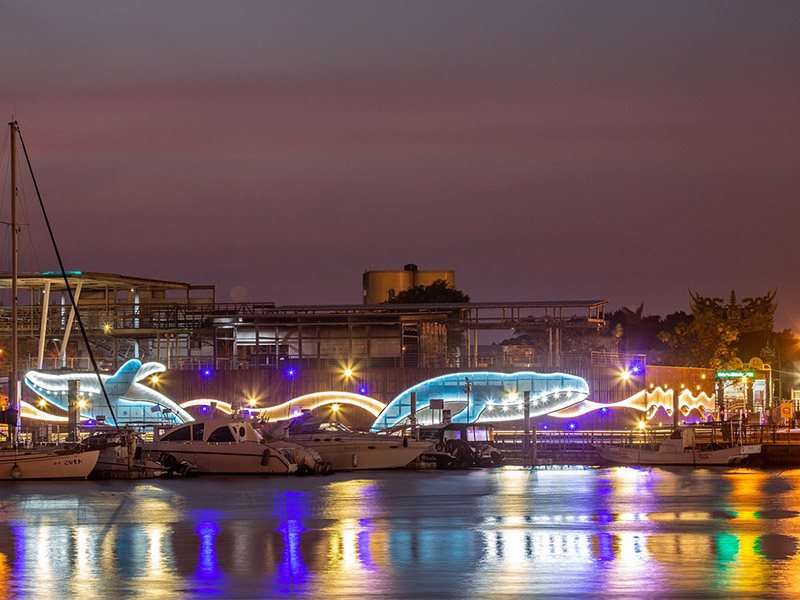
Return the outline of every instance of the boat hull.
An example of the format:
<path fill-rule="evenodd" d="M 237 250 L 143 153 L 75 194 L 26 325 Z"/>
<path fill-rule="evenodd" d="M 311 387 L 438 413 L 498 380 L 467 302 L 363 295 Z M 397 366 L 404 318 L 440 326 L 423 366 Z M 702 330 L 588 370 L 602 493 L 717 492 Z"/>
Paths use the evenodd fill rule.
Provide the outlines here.
<path fill-rule="evenodd" d="M 99 450 L 93 450 L 77 452 L 67 452 L 55 450 L 34 450 L 20 450 L 16 452 L 10 450 L 0 451 L 0 480 L 59 479 L 86 479 L 95 467 L 98 460 Z"/>
<path fill-rule="evenodd" d="M 605 461 L 628 465 L 653 466 L 679 466 L 712 465 L 723 466 L 740 464 L 749 457 L 760 453 L 761 445 L 747 445 L 715 450 L 685 450 L 681 452 L 663 452 L 646 450 L 637 448 L 595 445 L 594 448 Z"/>
<path fill-rule="evenodd" d="M 214 444 L 202 442 L 182 441 L 162 441 L 147 444 L 143 456 L 151 460 L 160 461 L 160 457 L 165 454 L 173 457 L 179 462 L 187 462 L 194 466 L 198 474 L 287 474 L 295 472 L 297 468 L 279 451 L 257 442 L 223 443 Z"/>
<path fill-rule="evenodd" d="M 341 436 L 339 441 L 332 439 L 328 441 L 316 434 L 301 434 L 291 436 L 291 441 L 316 451 L 323 459 L 330 461 L 332 470 L 338 471 L 397 469 L 404 468 L 430 447 L 430 443 L 408 440 L 405 444 L 401 437 L 395 440 L 379 439 L 361 440 L 351 439 Z"/>

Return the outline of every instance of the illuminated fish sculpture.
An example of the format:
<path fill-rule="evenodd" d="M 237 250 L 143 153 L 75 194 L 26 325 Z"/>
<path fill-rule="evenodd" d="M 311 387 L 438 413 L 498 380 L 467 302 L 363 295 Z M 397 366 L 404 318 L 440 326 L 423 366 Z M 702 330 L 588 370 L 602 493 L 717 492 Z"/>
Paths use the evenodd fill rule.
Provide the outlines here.
<path fill-rule="evenodd" d="M 171 399 L 140 382 L 148 377 L 166 370 L 165 366 L 156 362 L 142 363 L 136 359 L 127 361 L 115 374 L 101 375 L 104 386 L 118 424 L 134 421 L 161 421 L 166 420 L 178 424 L 193 420 L 192 416 Z M 105 415 L 108 423 L 114 423 L 102 394 L 96 373 L 85 371 L 53 372 L 28 371 L 24 378 L 26 385 L 44 400 L 64 411 L 68 411 L 68 380 L 80 380 L 79 394 L 86 404 L 81 410 L 82 418 L 95 418 L 99 415 Z"/>
<path fill-rule="evenodd" d="M 421 425 L 440 421 L 443 410 L 450 410 L 452 422 L 463 423 L 473 423 L 517 420 L 524 417 L 524 392 L 530 392 L 530 417 L 541 416 L 570 407 L 585 400 L 589 394 L 588 382 L 578 376 L 561 373 L 542 374 L 533 372 L 520 372 L 511 374 L 490 372 L 463 372 L 449 374 L 427 380 L 408 389 L 392 400 L 378 416 L 372 426 L 373 431 L 409 423 L 411 411 L 411 392 L 416 393 L 417 420 Z"/>

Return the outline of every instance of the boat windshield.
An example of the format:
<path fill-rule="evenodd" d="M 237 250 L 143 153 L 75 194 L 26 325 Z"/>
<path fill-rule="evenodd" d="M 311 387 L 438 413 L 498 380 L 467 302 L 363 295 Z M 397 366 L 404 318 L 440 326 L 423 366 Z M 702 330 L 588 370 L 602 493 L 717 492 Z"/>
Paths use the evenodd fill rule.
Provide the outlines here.
<path fill-rule="evenodd" d="M 323 432 L 351 432 L 353 431 L 341 423 L 324 421 L 316 417 L 308 416 L 294 418 L 287 428 L 287 431 L 291 434 Z"/>

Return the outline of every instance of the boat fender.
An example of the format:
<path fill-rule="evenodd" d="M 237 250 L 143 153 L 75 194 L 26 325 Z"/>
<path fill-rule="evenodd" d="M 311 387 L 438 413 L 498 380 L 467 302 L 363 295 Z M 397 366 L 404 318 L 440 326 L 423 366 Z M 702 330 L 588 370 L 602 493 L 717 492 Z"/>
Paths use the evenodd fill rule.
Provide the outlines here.
<path fill-rule="evenodd" d="M 443 443 L 440 442 L 435 445 L 435 450 L 440 452 L 443 451 L 444 447 Z"/>
<path fill-rule="evenodd" d="M 354 453 L 352 456 L 352 459 L 351 463 L 353 468 L 356 468 L 358 465 L 358 455 Z"/>
<path fill-rule="evenodd" d="M 408 438 L 409 437 L 405 436 L 403 438 L 403 445 L 406 449 L 408 446 Z"/>
<path fill-rule="evenodd" d="M 22 476 L 22 472 L 19 466 L 15 463 L 12 468 L 10 472 L 11 478 L 14 479 L 20 479 Z"/>
<path fill-rule="evenodd" d="M 266 449 L 263 453 L 261 460 L 261 465 L 266 467 L 268 463 L 271 455 L 269 449 Z"/>

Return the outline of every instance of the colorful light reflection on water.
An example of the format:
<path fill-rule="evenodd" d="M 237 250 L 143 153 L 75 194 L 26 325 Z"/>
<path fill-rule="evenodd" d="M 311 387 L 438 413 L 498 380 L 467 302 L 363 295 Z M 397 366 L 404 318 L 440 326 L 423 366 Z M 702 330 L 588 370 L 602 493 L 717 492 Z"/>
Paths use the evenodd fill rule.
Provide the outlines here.
<path fill-rule="evenodd" d="M 616 469 L 534 471 L 507 469 L 459 472 L 391 472 L 304 478 L 219 478 L 138 482 L 16 482 L 0 485 L 0 587 L 8 597 L 49 597 L 156 595 L 160 598 L 205 597 L 466 598 L 541 596 L 644 596 L 727 597 L 733 595 L 793 597 L 800 584 L 800 471 Z"/>

